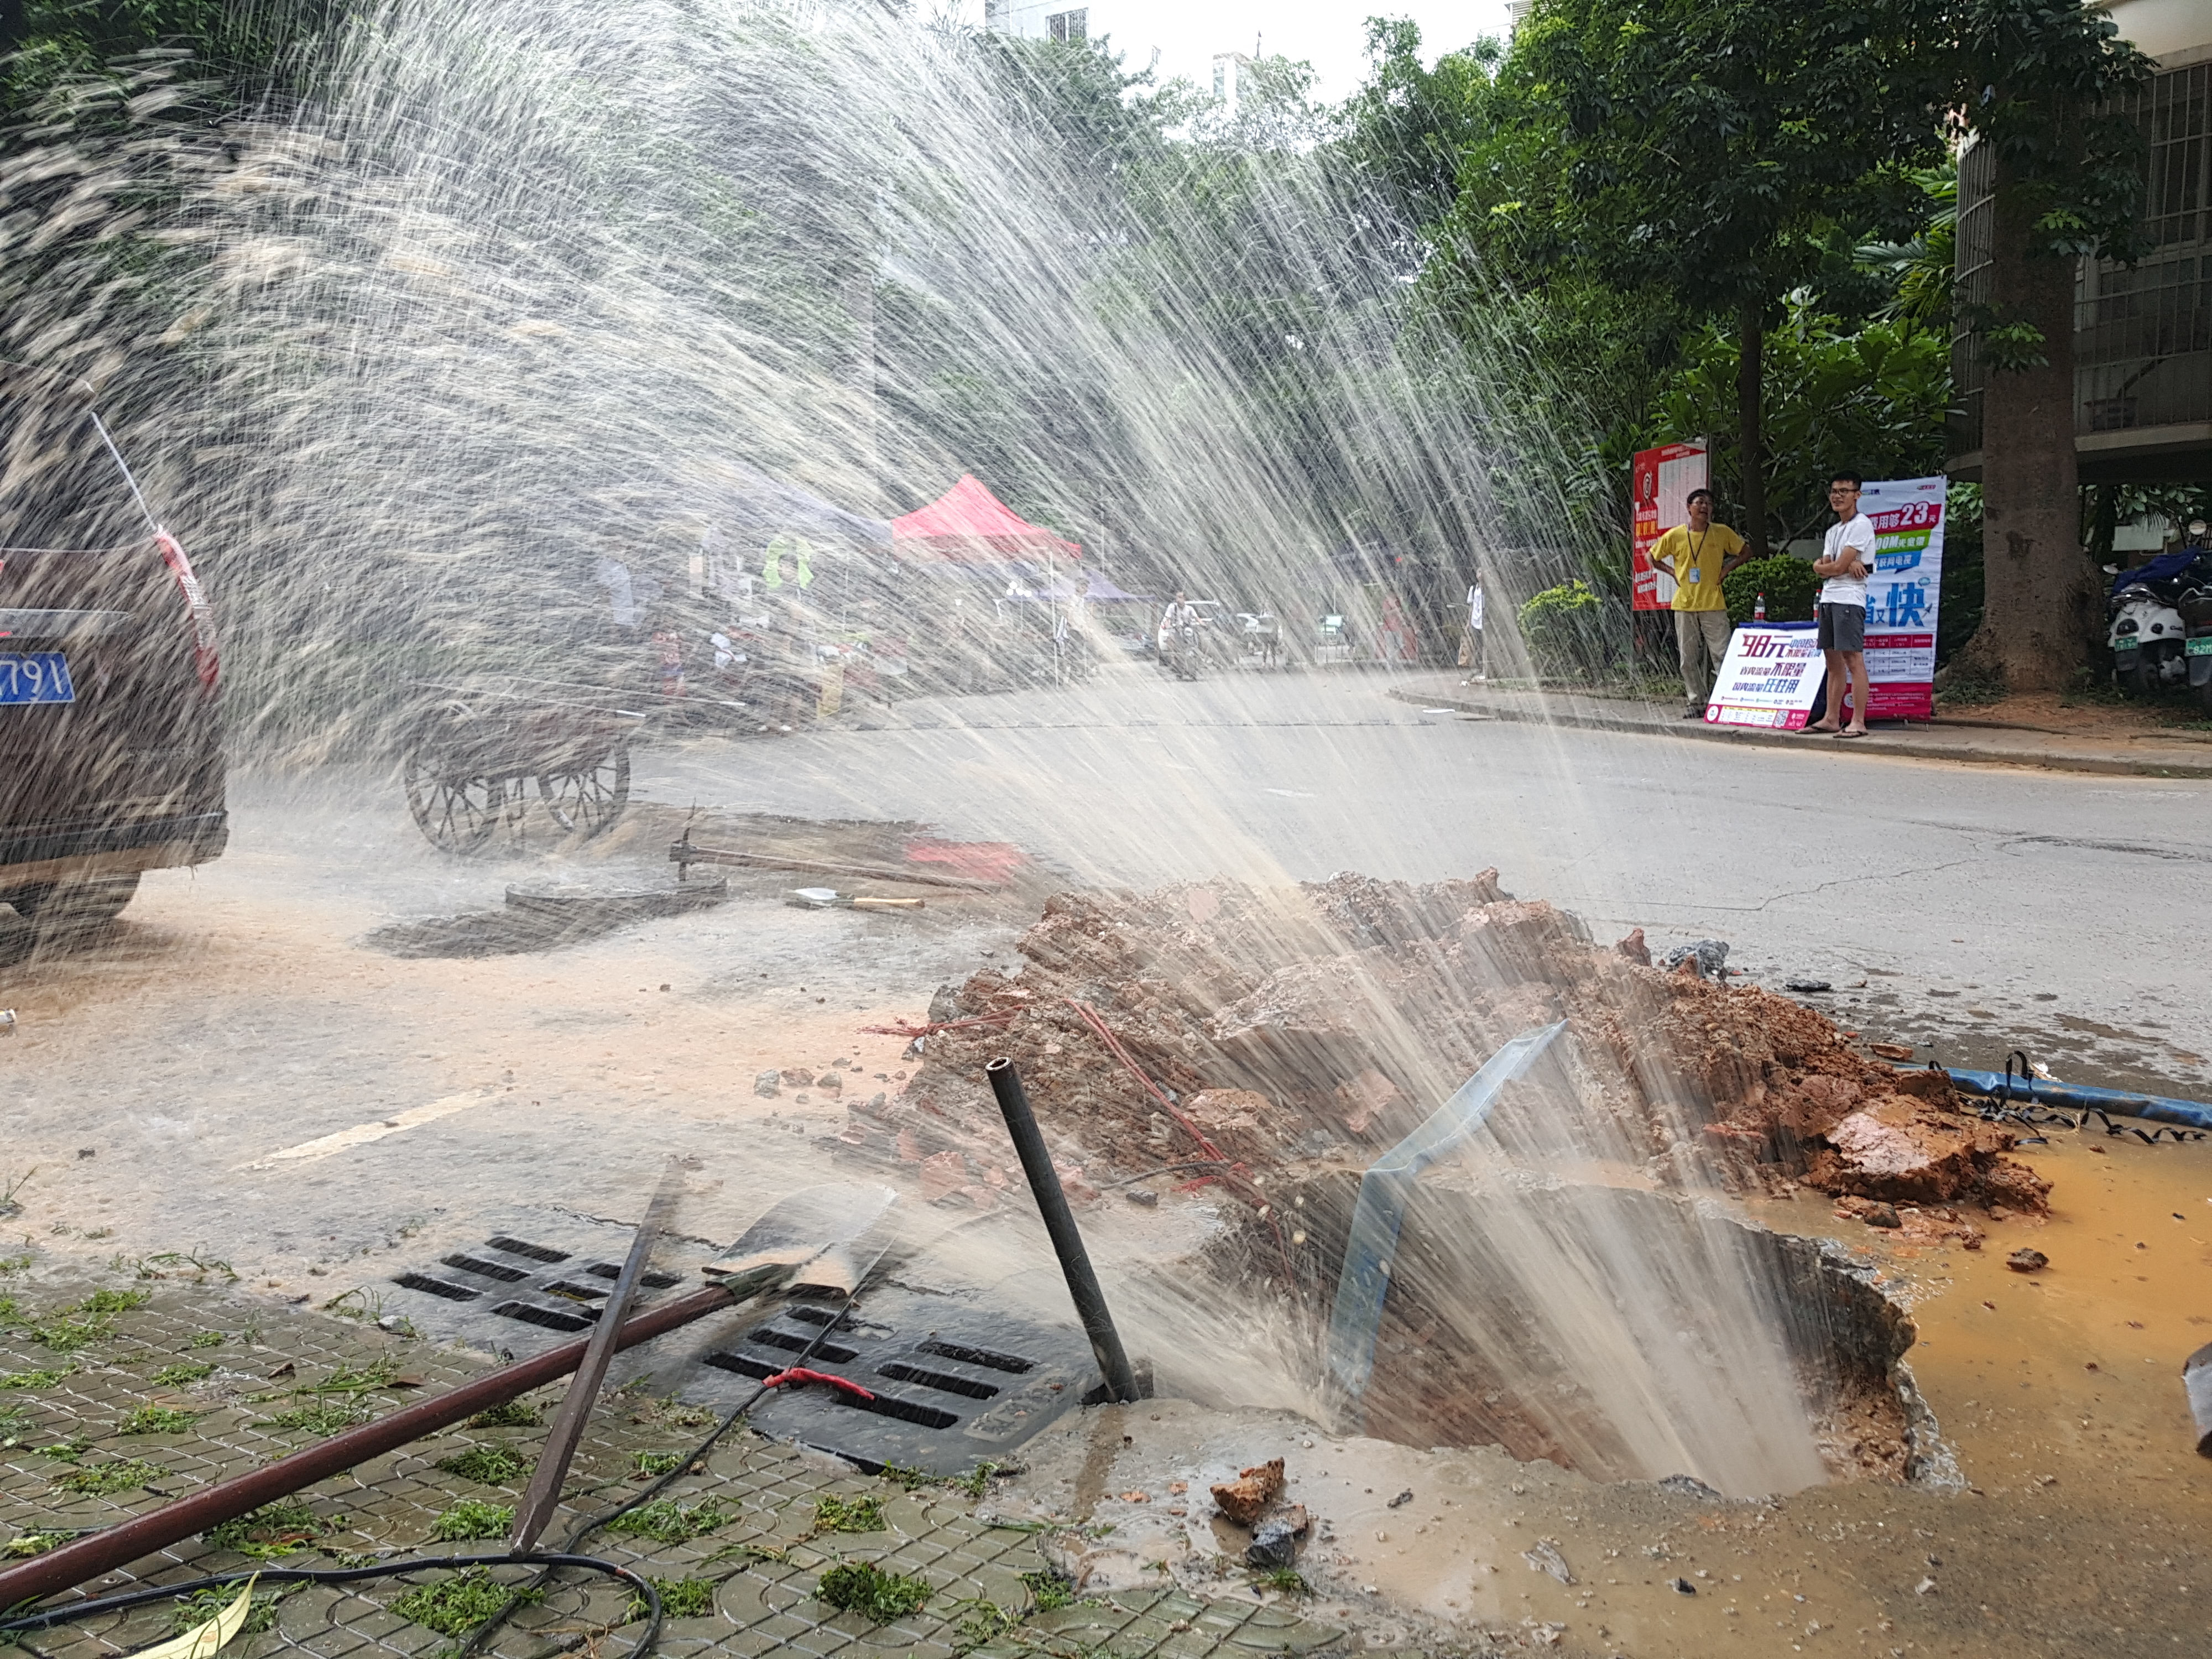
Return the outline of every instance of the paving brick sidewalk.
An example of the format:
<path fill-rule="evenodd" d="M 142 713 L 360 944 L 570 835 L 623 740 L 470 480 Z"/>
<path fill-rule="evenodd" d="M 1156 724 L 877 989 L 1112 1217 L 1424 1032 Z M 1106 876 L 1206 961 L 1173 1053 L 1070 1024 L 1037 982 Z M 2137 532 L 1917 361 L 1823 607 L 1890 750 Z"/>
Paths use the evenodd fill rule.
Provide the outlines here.
<path fill-rule="evenodd" d="M 1723 727 L 1681 719 L 1680 702 L 1469 685 L 1455 672 L 1400 678 L 1386 695 L 1402 702 L 1489 718 L 1632 732 L 1698 742 L 1845 750 L 1859 754 L 2111 775 L 2176 778 L 2212 778 L 2212 734 L 2180 733 L 2101 738 L 1939 720 L 1929 725 L 1877 725 L 1866 740 L 1845 744 L 1830 737 Z"/>
<path fill-rule="evenodd" d="M 872 1477 L 738 1428 L 677 1484 L 635 1530 L 602 1530 L 581 1547 L 693 1597 L 695 1610 L 665 1625 L 657 1651 L 680 1659 L 726 1655 L 913 1654 L 1203 1656 L 1318 1650 L 1343 1644 L 1344 1630 L 1302 1617 L 1295 1599 L 1245 1595 L 1200 1600 L 1170 1586 L 1064 1603 L 1036 1528 L 992 1522 L 959 1486 Z M 215 1284 L 142 1285 L 120 1274 L 107 1288 L 0 1281 L 0 1565 L 151 1509 L 417 1397 L 483 1375 L 481 1358 L 306 1311 L 252 1305 Z M 86 1588 L 102 1595 L 267 1565 L 318 1568 L 428 1555 L 495 1553 L 544 1431 L 525 1411 L 517 1422 L 471 1422 L 317 1484 L 246 1536 L 196 1538 Z M 260 1659 L 292 1649 L 325 1659 L 425 1659 L 457 1651 L 452 1635 L 408 1614 L 407 1592 L 453 1577 L 428 1571 L 346 1586 L 281 1587 L 227 1655 Z M 544 1547 L 556 1547 L 581 1518 L 613 1507 L 700 1443 L 715 1413 L 636 1393 L 612 1393 L 599 1402 Z M 641 1632 L 619 1582 L 571 1572 L 518 1614 L 489 1649 L 496 1659 L 623 1659 Z M 23 1650 L 41 1659 L 99 1659 L 141 1649 L 180 1629 L 179 1605 L 166 1601 L 21 1638 Z M 923 1579 L 932 1593 L 920 1611 L 884 1625 L 817 1599 L 820 1573 L 845 1559 Z M 863 1530 L 829 1530 L 817 1504 L 842 1498 Z M 565 1383 L 532 1397 L 542 1417 Z M 526 1570 L 499 1569 L 501 1582 L 530 1583 Z"/>

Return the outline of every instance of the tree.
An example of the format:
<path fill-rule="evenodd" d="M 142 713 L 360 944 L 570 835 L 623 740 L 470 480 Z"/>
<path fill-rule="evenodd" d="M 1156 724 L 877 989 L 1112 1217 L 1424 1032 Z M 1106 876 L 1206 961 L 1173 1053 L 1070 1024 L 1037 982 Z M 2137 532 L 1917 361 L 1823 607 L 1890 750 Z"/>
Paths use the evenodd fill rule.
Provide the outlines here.
<path fill-rule="evenodd" d="M 1982 626 L 1961 654 L 1977 675 L 2015 690 L 2061 689 L 2070 684 L 2100 639 L 2096 568 L 2081 556 L 2072 349 L 2076 260 L 2084 257 L 2131 258 L 2142 182 L 2140 135 L 2109 103 L 2148 77 L 2149 61 L 2118 37 L 2111 19 L 2075 0 L 1961 0 L 1955 49 L 1955 104 L 1991 173 L 1988 255 L 1982 290 L 1966 295 L 1960 319 L 1987 377 L 1982 421 L 1985 605 Z"/>
<path fill-rule="evenodd" d="M 1794 9 L 1786 29 L 1763 0 L 1549 0 L 1526 22 L 1500 76 L 1503 119 L 1470 159 L 1455 227 L 1480 263 L 1525 287 L 1572 271 L 1620 293 L 1734 325 L 1737 344 L 1735 426 L 1748 541 L 1763 553 L 1768 537 L 1762 343 L 1786 295 L 1820 271 L 1838 232 L 1911 234 L 1924 215 L 1924 198 L 1911 169 L 1936 161 L 1943 60 L 1925 37 L 1924 8 L 1905 0 L 1814 0 Z"/>

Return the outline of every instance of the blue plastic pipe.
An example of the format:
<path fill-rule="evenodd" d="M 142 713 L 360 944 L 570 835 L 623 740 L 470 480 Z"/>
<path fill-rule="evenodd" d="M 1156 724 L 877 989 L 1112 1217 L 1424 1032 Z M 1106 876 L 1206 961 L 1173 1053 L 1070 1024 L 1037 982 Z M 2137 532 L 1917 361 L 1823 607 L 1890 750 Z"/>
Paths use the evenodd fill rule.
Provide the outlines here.
<path fill-rule="evenodd" d="M 1968 1093 L 2045 1108 L 2079 1111 L 2097 1110 L 2111 1114 L 2212 1131 L 2212 1106 L 2206 1103 L 2014 1075 L 2008 1081 L 2004 1073 L 1947 1067 L 1951 1082 Z"/>
<path fill-rule="evenodd" d="M 1371 1377 L 1375 1347 L 1404 1212 L 1422 1170 L 1465 1141 L 1481 1126 L 1504 1084 L 1519 1078 L 1567 1027 L 1565 1020 L 1524 1033 L 1505 1044 L 1433 1115 L 1364 1173 L 1331 1315 L 1328 1364 L 1333 1380 L 1351 1398 L 1357 1401 Z"/>

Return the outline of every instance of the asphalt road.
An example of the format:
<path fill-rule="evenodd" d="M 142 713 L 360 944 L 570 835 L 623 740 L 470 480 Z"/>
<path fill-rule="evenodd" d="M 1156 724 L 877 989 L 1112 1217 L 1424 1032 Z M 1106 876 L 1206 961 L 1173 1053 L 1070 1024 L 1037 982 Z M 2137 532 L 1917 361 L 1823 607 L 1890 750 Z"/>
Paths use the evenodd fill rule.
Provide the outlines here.
<path fill-rule="evenodd" d="M 901 703 L 835 729 L 782 738 L 702 738 L 640 751 L 637 808 L 606 841 L 556 856 L 446 858 L 414 833 L 393 777 L 366 765 L 234 778 L 232 848 L 203 870 L 153 872 L 118 925 L 76 953 L 40 958 L 0 980 L 21 1024 L 0 1048 L 0 1191 L 20 1182 L 18 1227 L 48 1249 L 100 1261 L 205 1246 L 276 1292 L 323 1297 L 484 1237 L 550 1200 L 589 1216 L 629 1216 L 670 1149 L 699 1159 L 690 1231 L 734 1237 L 768 1191 L 823 1177 L 844 1098 L 801 1088 L 757 1097 L 759 1071 L 848 1060 L 848 1090 L 896 1087 L 902 1040 L 860 1030 L 920 1016 L 935 987 L 998 957 L 1036 912 L 1036 884 L 985 901 L 952 894 L 899 915 L 787 908 L 790 875 L 734 870 L 727 906 L 520 955 L 419 959 L 377 947 L 380 927 L 499 908 L 506 884 L 524 878 L 664 883 L 665 845 L 688 808 L 867 823 L 789 827 L 811 846 L 864 848 L 895 819 L 956 838 L 1018 842 L 1064 879 L 1148 884 L 1179 879 L 1321 878 L 1340 869 L 1419 880 L 1498 868 L 1508 890 L 1577 909 L 1602 939 L 1642 926 L 1654 945 L 1717 936 L 1763 981 L 1810 972 L 1847 1025 L 1955 1064 L 1994 1064 L 2020 1043 L 2062 1077 L 2212 1098 L 2212 1073 L 2189 1044 L 2212 1016 L 2212 981 L 2193 954 L 2207 896 L 2206 784 L 1944 767 L 1813 740 L 1802 754 L 1428 714 L 1389 699 L 1377 675 L 1235 676 L 1186 685 L 1128 670 L 1075 692 Z"/>
<path fill-rule="evenodd" d="M 1704 937 L 1729 941 L 1732 961 L 1771 981 L 1800 975 L 1832 981 L 1838 1011 L 1958 1064 L 1996 1063 L 2017 1042 L 2064 1076 L 2189 1093 L 2211 1077 L 2191 1042 L 2212 1016 L 2200 921 L 2212 907 L 2212 784 L 1948 765 L 1882 756 L 1880 737 L 1854 746 L 1808 738 L 1802 754 L 1428 714 L 1388 699 L 1380 674 L 1237 674 L 1182 684 L 1146 670 L 1120 669 L 1073 690 L 894 705 L 855 730 L 657 751 L 644 761 L 639 784 L 653 796 L 815 817 L 932 820 L 950 837 L 1017 841 L 1073 878 L 1139 884 L 1221 877 L 1312 879 L 1341 870 L 1421 881 L 1497 867 L 1508 890 L 1576 909 L 1605 938 L 1642 926 L 1655 948 Z"/>

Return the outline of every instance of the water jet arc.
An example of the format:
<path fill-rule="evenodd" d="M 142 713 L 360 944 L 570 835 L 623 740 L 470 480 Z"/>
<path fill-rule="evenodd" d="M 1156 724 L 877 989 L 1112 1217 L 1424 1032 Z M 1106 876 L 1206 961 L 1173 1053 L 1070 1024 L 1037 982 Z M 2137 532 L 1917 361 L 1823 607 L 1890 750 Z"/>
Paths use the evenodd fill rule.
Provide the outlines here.
<path fill-rule="evenodd" d="M 1421 1170 L 1462 1144 L 1482 1125 L 1504 1084 L 1522 1077 L 1564 1030 L 1566 1020 L 1523 1033 L 1505 1044 L 1437 1111 L 1373 1164 L 1362 1177 L 1330 1319 L 1328 1362 L 1332 1380 L 1355 1406 L 1372 1376 L 1375 1346 L 1403 1215 Z"/>

